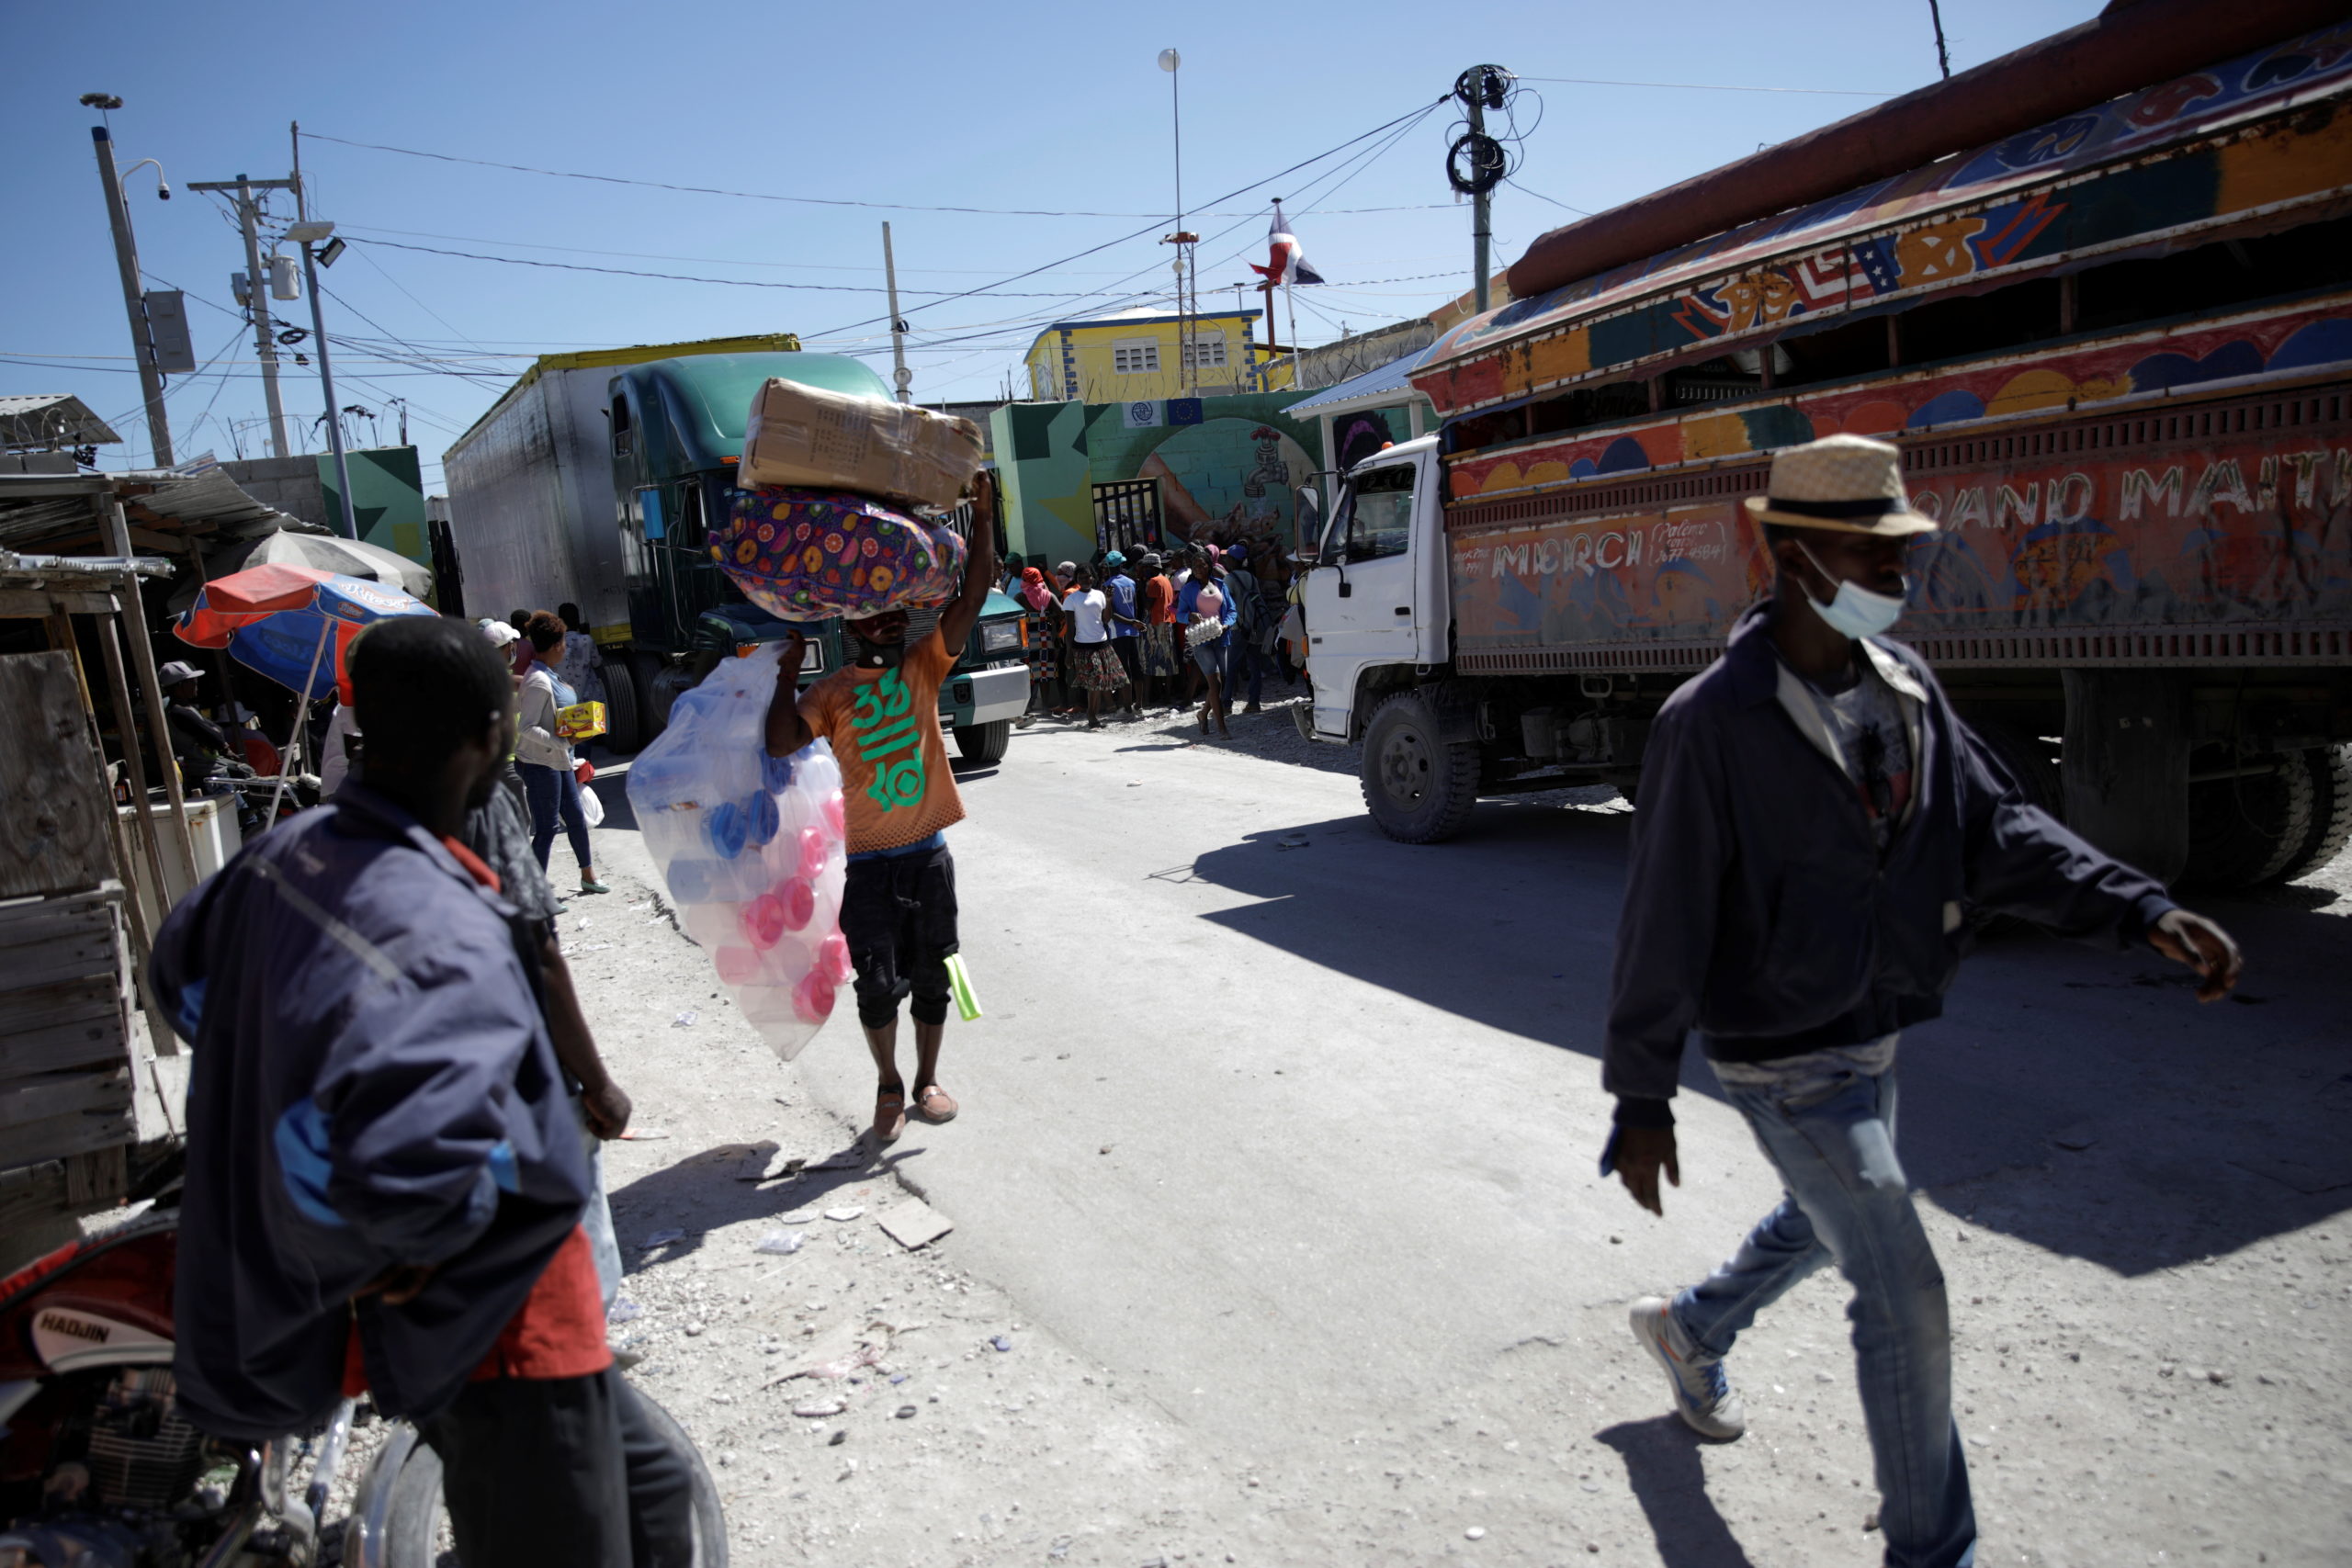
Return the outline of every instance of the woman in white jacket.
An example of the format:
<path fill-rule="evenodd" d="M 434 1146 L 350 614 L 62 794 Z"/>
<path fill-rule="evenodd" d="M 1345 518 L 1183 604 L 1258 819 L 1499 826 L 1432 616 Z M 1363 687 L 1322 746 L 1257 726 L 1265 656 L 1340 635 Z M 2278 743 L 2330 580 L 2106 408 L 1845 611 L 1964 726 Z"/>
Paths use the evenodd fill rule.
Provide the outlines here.
<path fill-rule="evenodd" d="M 560 700 L 556 674 L 547 659 L 562 646 L 567 629 L 561 618 L 542 610 L 532 614 L 523 634 L 534 654 L 523 675 L 515 757 L 530 805 L 533 824 L 533 848 L 542 867 L 547 867 L 560 823 L 566 834 L 579 865 L 581 893 L 600 895 L 610 890 L 594 877 L 588 829 L 571 750 L 557 732 Z"/>

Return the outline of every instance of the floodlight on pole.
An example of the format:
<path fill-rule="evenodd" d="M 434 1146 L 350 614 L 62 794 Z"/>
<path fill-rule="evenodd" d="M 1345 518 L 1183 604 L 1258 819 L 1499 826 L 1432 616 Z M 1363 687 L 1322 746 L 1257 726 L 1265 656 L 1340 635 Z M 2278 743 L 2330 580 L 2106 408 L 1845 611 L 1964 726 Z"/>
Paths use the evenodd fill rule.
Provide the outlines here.
<path fill-rule="evenodd" d="M 323 324 L 322 297 L 316 269 L 322 255 L 316 244 L 334 236 L 334 223 L 305 217 L 287 229 L 285 237 L 300 244 L 308 283 L 315 344 L 327 412 L 325 418 L 338 483 L 341 518 L 345 537 L 358 539 L 354 501 L 335 389 L 331 366 L 329 341 Z M 340 248 L 342 241 L 334 241 L 334 248 Z"/>

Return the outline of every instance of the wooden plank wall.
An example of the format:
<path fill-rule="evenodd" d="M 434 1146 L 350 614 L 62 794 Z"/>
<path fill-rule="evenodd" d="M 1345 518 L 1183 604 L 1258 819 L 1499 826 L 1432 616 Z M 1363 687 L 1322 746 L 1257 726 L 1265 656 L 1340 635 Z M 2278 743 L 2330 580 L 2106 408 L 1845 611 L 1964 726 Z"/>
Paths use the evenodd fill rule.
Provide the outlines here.
<path fill-rule="evenodd" d="M 9 743 L 0 746 L 0 899 L 93 888 L 113 876 L 111 804 L 99 758 L 91 744 L 88 719 L 70 654 L 51 652 L 0 656 L 0 712 L 11 716 Z"/>
<path fill-rule="evenodd" d="M 12 1168 L 93 1153 L 134 1138 L 129 974 L 123 888 L 109 881 L 89 891 L 0 905 L 0 1167 Z"/>

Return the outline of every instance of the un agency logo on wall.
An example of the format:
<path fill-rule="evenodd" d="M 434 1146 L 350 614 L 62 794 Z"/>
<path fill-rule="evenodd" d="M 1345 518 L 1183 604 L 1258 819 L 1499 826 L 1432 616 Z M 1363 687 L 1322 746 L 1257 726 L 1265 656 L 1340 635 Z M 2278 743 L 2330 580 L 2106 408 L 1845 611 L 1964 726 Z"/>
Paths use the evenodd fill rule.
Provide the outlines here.
<path fill-rule="evenodd" d="M 1155 428 L 1163 423 L 1161 403 L 1158 400 L 1141 400 L 1124 404 L 1125 427 L 1131 429 Z"/>

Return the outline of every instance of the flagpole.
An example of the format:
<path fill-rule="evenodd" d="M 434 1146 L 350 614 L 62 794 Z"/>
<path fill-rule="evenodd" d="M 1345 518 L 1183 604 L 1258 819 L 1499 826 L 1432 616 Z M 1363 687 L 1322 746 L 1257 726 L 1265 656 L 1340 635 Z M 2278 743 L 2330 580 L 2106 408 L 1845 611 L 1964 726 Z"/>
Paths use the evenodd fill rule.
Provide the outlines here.
<path fill-rule="evenodd" d="M 1294 369 L 1292 387 L 1297 389 L 1300 380 L 1300 347 L 1295 321 L 1295 294 L 1288 276 L 1296 270 L 1296 262 L 1294 258 L 1284 269 L 1283 295 L 1288 317 L 1288 333 L 1292 339 L 1290 348 Z"/>

